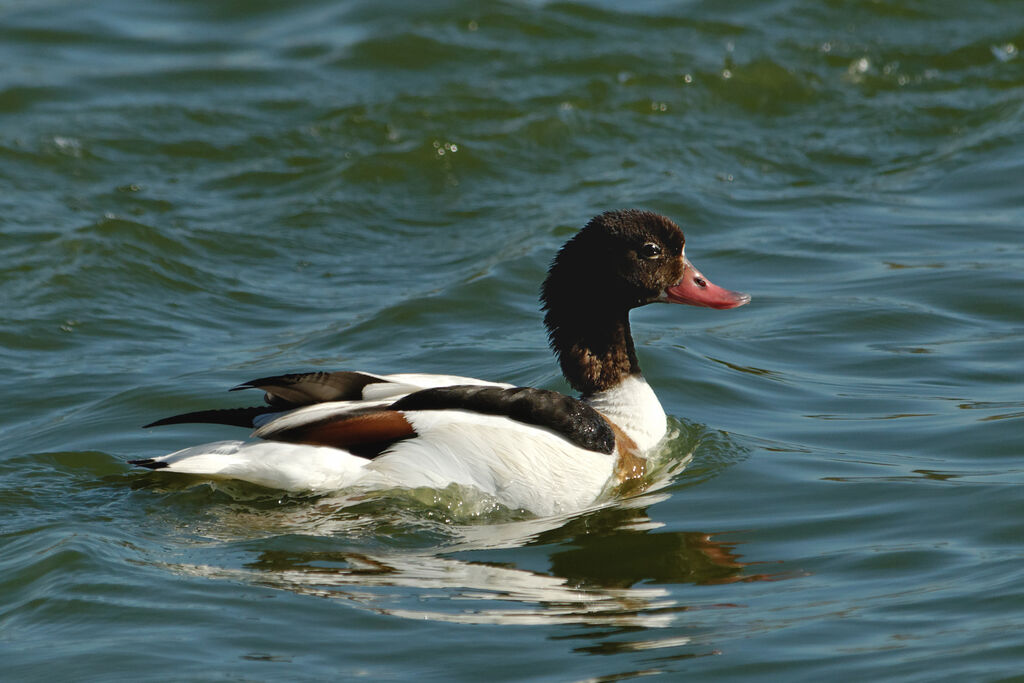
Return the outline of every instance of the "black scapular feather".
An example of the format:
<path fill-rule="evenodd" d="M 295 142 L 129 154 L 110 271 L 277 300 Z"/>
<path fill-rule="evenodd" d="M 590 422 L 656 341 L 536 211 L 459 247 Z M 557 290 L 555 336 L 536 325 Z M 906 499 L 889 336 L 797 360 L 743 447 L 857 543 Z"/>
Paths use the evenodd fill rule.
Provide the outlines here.
<path fill-rule="evenodd" d="M 504 416 L 520 422 L 550 429 L 581 448 L 607 454 L 612 453 L 615 447 L 615 435 L 609 424 L 595 409 L 579 400 L 553 391 L 526 387 L 509 388 L 469 385 L 425 389 L 405 396 L 389 406 L 393 410 L 447 410 L 460 409 L 484 414 Z"/>

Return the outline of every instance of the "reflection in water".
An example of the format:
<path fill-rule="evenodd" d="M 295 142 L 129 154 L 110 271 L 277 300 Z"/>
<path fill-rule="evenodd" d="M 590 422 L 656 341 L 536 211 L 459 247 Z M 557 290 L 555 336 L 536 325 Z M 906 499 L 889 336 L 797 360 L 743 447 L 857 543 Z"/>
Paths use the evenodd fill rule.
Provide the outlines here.
<path fill-rule="evenodd" d="M 306 548 L 262 550 L 255 559 L 236 569 L 197 565 L 174 565 L 172 569 L 195 575 L 243 581 L 313 596 L 340 599 L 386 615 L 449 622 L 528 625 L 569 623 L 623 627 L 659 628 L 674 625 L 678 613 L 686 610 L 662 584 L 705 584 L 763 580 L 770 576 L 747 573 L 734 544 L 716 540 L 712 534 L 696 532 L 665 532 L 646 515 L 646 507 L 666 496 L 649 494 L 573 517 L 535 519 L 448 529 L 452 536 L 444 548 L 400 550 L 310 550 Z M 536 555 L 524 552 L 524 546 L 547 548 L 547 571 L 517 567 Z M 657 648 L 660 641 L 642 641 L 637 647 Z"/>

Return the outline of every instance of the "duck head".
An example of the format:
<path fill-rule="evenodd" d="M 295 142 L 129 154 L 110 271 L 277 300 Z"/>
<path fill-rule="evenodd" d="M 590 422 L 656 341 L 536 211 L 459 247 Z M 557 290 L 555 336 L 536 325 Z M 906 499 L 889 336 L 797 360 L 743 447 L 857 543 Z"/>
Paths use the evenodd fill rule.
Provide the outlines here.
<path fill-rule="evenodd" d="M 595 217 L 562 247 L 553 262 L 542 290 L 542 300 L 549 311 L 562 306 L 626 310 L 651 303 L 676 303 L 720 309 L 734 308 L 750 302 L 750 295 L 728 290 L 713 284 L 685 257 L 685 238 L 681 229 L 667 217 L 644 210 L 621 210 L 607 212 Z"/>
<path fill-rule="evenodd" d="M 628 314 L 631 309 L 651 303 L 677 303 L 721 309 L 735 308 L 750 302 L 750 295 L 727 290 L 711 283 L 685 256 L 685 237 L 679 227 L 665 216 L 642 210 L 609 211 L 595 217 L 563 246 L 552 263 L 541 292 L 550 343 L 570 384 L 585 396 L 617 386 L 628 376 L 640 373 L 630 332 Z"/>

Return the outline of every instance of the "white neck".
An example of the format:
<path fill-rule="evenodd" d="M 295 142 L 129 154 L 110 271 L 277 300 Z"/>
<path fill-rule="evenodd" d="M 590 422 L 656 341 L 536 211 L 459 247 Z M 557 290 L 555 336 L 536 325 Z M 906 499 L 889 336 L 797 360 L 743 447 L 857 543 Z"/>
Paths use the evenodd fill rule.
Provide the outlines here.
<path fill-rule="evenodd" d="M 631 374 L 618 384 L 609 389 L 591 394 L 583 400 L 610 419 L 635 441 L 641 451 L 648 451 L 658 444 L 665 434 L 667 429 L 666 415 L 656 395 L 641 375 Z"/>

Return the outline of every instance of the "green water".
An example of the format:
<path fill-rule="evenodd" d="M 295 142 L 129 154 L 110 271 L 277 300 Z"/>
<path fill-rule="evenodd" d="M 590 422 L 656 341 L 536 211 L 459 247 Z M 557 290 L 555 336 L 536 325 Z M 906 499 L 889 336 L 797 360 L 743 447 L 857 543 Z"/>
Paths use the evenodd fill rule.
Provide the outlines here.
<path fill-rule="evenodd" d="M 1019 676 L 1024 653 L 1024 394 L 1024 239 L 1024 7 L 1017 1 L 535 2 L 53 2 L 0 2 L 0 649 L 3 680 L 619 680 L 659 673 L 666 680 L 997 680 Z M 253 377 L 312 368 L 443 372 L 564 389 L 541 328 L 536 291 L 555 248 L 594 213 L 614 207 L 645 207 L 670 215 L 687 230 L 687 254 L 715 283 L 754 294 L 750 306 L 727 312 L 655 306 L 632 316 L 640 360 L 677 430 L 664 458 L 672 467 L 691 462 L 666 488 L 569 518 L 531 519 L 457 492 L 412 492 L 346 506 L 335 498 L 290 498 L 250 486 L 219 486 L 137 471 L 125 461 L 237 434 L 204 425 L 143 431 L 138 426 L 172 412 L 238 405 L 224 390 Z"/>

